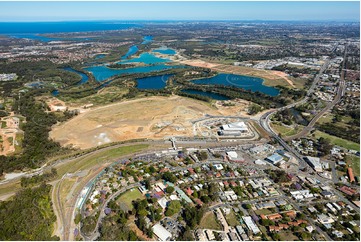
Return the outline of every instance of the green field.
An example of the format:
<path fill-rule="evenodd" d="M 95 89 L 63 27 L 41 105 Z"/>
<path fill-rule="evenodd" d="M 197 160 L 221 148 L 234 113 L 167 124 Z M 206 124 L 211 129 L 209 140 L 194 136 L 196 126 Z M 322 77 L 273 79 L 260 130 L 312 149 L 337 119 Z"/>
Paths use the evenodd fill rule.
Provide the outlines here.
<path fill-rule="evenodd" d="M 217 222 L 215 214 L 212 212 L 207 212 L 203 217 L 201 221 L 199 226 L 200 228 L 216 230 L 220 230 L 222 229 L 221 225 Z"/>
<path fill-rule="evenodd" d="M 296 128 L 288 127 L 278 123 L 273 122 L 272 124 L 271 122 L 271 127 L 277 132 L 275 133 L 280 133 L 281 135 L 285 137 L 294 135 L 300 132 L 300 131 L 305 127 L 301 125 L 297 125 Z"/>
<path fill-rule="evenodd" d="M 335 116 L 334 114 L 328 113 L 327 114 L 322 116 L 317 122 L 318 124 L 331 123 L 332 123 Z M 349 116 L 342 116 L 341 119 L 341 121 L 337 122 L 336 123 L 337 126 L 342 127 L 348 127 L 348 123 L 353 119 Z"/>
<path fill-rule="evenodd" d="M 240 223 L 233 211 L 232 211 L 227 215 L 225 216 L 226 220 L 230 227 L 231 226 L 235 226 L 240 225 Z"/>
<path fill-rule="evenodd" d="M 272 212 L 270 210 L 266 209 L 259 209 L 261 210 L 257 210 L 254 212 L 258 215 L 262 215 L 260 214 L 267 215 L 272 214 Z"/>
<path fill-rule="evenodd" d="M 335 145 L 348 149 L 360 151 L 360 144 L 350 141 L 334 136 L 328 134 L 317 130 L 314 134 L 315 134 L 315 138 L 317 138 L 317 139 L 321 137 L 329 139 L 332 144 Z"/>
<path fill-rule="evenodd" d="M 135 145 L 124 146 L 120 147 L 106 150 L 80 158 L 76 159 L 69 163 L 62 164 L 57 167 L 58 174 L 58 178 L 60 178 L 66 173 L 72 173 L 81 170 L 89 169 L 98 164 L 106 163 L 112 161 L 116 158 L 137 152 L 147 148 L 150 145 L 144 144 L 139 144 Z"/>
<path fill-rule="evenodd" d="M 347 157 L 349 158 L 347 161 L 348 164 L 351 165 L 353 172 L 355 176 L 360 176 L 360 157 L 355 156 L 351 155 Z"/>
<path fill-rule="evenodd" d="M 140 191 L 136 188 L 134 188 L 131 190 L 126 192 L 118 198 L 116 202 L 120 204 L 124 204 L 127 208 L 129 210 L 131 210 L 133 208 L 132 201 L 139 199 L 137 198 L 141 199 L 143 196 Z"/>

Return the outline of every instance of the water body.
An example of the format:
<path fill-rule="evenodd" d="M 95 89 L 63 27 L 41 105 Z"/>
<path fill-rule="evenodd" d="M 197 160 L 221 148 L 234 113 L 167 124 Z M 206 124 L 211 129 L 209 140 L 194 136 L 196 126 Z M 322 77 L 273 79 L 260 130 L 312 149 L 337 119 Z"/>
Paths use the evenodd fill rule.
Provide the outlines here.
<path fill-rule="evenodd" d="M 180 91 L 186 93 L 190 94 L 194 94 L 203 96 L 211 98 L 217 100 L 229 100 L 231 99 L 226 96 L 210 92 L 204 92 L 200 90 L 189 89 L 185 89 Z"/>
<path fill-rule="evenodd" d="M 276 96 L 279 94 L 279 90 L 273 87 L 271 87 L 263 85 L 263 79 L 255 77 L 245 76 L 241 75 L 227 74 L 222 73 L 210 78 L 206 78 L 192 81 L 193 83 L 198 84 L 219 85 L 232 86 L 245 89 L 245 90 L 249 90 L 253 92 L 257 92 L 256 91 L 266 94 L 270 96 Z"/>
<path fill-rule="evenodd" d="M 52 38 L 36 34 L 10 34 L 12 35 L 8 35 L 12 38 L 19 38 L 35 40 L 45 42 L 47 42 L 59 40 L 63 40 L 65 39 L 53 38 Z"/>
<path fill-rule="evenodd" d="M 57 33 L 82 32 L 95 31 L 118 30 L 125 29 L 133 27 L 140 27 L 140 24 L 131 24 L 112 21 L 70 21 L 66 22 L 0 22 L 0 34 L 34 34 Z"/>
<path fill-rule="evenodd" d="M 62 69 L 68 71 L 73 72 L 81 76 L 81 80 L 77 83 L 77 85 L 81 85 L 87 82 L 88 80 L 88 76 L 83 73 L 73 69 L 69 67 L 64 68 Z"/>
<path fill-rule="evenodd" d="M 165 87 L 166 85 L 166 83 L 169 78 L 169 77 L 174 76 L 171 74 L 165 74 L 167 75 L 163 75 L 147 77 L 136 79 L 137 83 L 137 88 L 140 89 L 161 89 Z"/>
<path fill-rule="evenodd" d="M 59 92 L 58 90 L 55 90 L 50 93 L 54 96 L 58 96 Z"/>
<path fill-rule="evenodd" d="M 154 64 L 170 62 L 170 60 L 168 59 L 160 58 L 155 56 L 155 55 L 148 53 L 142 53 L 139 57 L 128 60 L 122 61 L 117 63 L 120 63 L 118 64 L 125 63 L 129 63 L 140 62 L 146 64 Z"/>
<path fill-rule="evenodd" d="M 105 21 L 101 22 L 93 21 L 85 21 L 81 22 L 75 21 L 77 22 L 0 22 L 0 34 L 4 34 L 13 38 L 23 38 L 30 39 L 38 41 L 46 42 L 55 41 L 87 41 L 92 39 L 90 38 L 53 38 L 40 35 L 38 34 L 63 33 L 80 32 L 99 31 L 116 30 L 125 29 L 133 27 L 138 27 L 142 25 L 136 24 L 131 24 L 119 23 L 112 21 Z"/>
<path fill-rule="evenodd" d="M 122 60 L 130 58 L 131 56 L 137 53 L 139 49 L 138 48 L 136 45 L 134 45 L 130 47 L 128 51 L 125 55 L 121 57 Z"/>
<path fill-rule="evenodd" d="M 143 42 L 140 44 L 144 44 L 143 45 L 151 43 L 153 40 L 153 36 L 144 36 L 143 38 Z"/>
<path fill-rule="evenodd" d="M 124 69 L 112 69 L 108 68 L 105 66 L 97 66 L 86 68 L 85 69 L 93 74 L 96 80 L 96 81 L 100 82 L 105 80 L 113 76 L 122 74 L 141 73 L 145 73 L 164 70 L 175 68 L 180 66 L 169 66 L 162 64 L 158 65 L 150 66 L 137 67 Z"/>
<path fill-rule="evenodd" d="M 152 51 L 155 52 L 168 55 L 175 55 L 176 53 L 176 51 L 172 49 L 164 48 L 165 49 L 161 48 L 160 49 L 156 49 Z"/>
<path fill-rule="evenodd" d="M 95 59 L 95 60 L 104 58 L 106 55 L 104 54 L 100 54 L 96 55 L 94 59 Z"/>

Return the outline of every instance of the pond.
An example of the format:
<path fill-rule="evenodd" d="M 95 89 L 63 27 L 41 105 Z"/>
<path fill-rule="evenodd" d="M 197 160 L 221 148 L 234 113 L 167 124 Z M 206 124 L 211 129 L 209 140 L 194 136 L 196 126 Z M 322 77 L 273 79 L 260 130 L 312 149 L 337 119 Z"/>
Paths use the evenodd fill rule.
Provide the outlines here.
<path fill-rule="evenodd" d="M 174 76 L 171 74 L 165 74 L 167 75 L 163 75 L 147 77 L 136 79 L 137 83 L 137 88 L 140 89 L 161 89 L 165 87 L 168 79 L 170 78 L 168 77 Z"/>
<path fill-rule="evenodd" d="M 270 96 L 276 96 L 279 94 L 279 90 L 273 87 L 271 87 L 263 85 L 264 80 L 260 78 L 240 75 L 230 74 L 221 73 L 213 77 L 201 79 L 193 80 L 192 82 L 196 84 L 205 85 L 217 85 L 232 86 L 240 88 L 254 92 L 258 91 L 259 92 L 266 94 Z"/>

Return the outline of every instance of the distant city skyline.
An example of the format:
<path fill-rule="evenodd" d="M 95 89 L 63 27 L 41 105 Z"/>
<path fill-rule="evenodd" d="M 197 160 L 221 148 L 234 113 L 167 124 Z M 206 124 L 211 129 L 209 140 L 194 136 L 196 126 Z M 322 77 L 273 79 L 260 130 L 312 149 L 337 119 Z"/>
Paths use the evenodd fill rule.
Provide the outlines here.
<path fill-rule="evenodd" d="M 190 2 L 188 1 L 180 2 L 87 2 L 0 2 L 0 22 L 23 21 L 59 21 L 102 20 L 145 20 L 147 21 L 158 20 L 261 20 L 330 21 L 359 21 L 360 17 L 360 3 L 357 1 L 340 2 L 330 1 L 324 1 L 314 2 L 310 1 L 300 2 L 285 1 L 281 2 L 263 2 L 259 1 L 253 2 Z"/>

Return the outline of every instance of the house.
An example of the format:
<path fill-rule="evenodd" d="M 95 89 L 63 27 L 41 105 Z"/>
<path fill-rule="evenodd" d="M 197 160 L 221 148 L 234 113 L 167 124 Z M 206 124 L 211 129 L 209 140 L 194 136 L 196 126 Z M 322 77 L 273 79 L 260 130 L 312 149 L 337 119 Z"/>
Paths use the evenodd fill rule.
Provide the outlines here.
<path fill-rule="evenodd" d="M 270 220 L 277 220 L 283 218 L 281 217 L 283 216 L 278 213 L 274 214 L 268 215 L 266 217 Z"/>
<path fill-rule="evenodd" d="M 317 216 L 317 220 L 322 224 L 330 224 L 336 221 L 333 220 L 333 219 L 324 214 L 318 214 Z"/>
<path fill-rule="evenodd" d="M 164 197 L 158 200 L 158 204 L 163 208 L 161 209 L 165 209 L 167 207 L 168 201 L 168 200 Z"/>
<path fill-rule="evenodd" d="M 189 186 L 186 190 L 186 194 L 189 196 L 193 194 L 194 192 Z"/>
<path fill-rule="evenodd" d="M 357 191 L 353 189 L 350 189 L 352 188 L 346 186 L 342 186 L 342 187 L 338 189 L 346 194 L 351 196 L 357 193 Z"/>
<path fill-rule="evenodd" d="M 347 172 L 349 177 L 349 181 L 350 183 L 355 182 L 355 179 L 352 168 L 350 166 L 348 169 L 347 167 Z"/>

